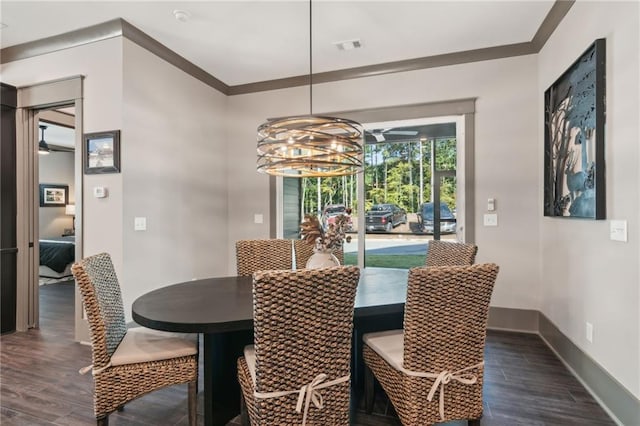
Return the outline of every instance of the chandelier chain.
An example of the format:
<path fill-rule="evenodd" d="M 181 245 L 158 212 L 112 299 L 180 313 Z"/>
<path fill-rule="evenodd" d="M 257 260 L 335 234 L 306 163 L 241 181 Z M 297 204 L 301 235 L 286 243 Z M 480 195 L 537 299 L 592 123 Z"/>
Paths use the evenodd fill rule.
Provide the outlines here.
<path fill-rule="evenodd" d="M 312 91 L 313 81 L 313 75 L 312 66 L 313 62 L 312 31 L 313 26 L 312 19 L 312 0 L 309 0 L 309 88 L 310 96 L 309 94 L 310 108 L 310 115 L 313 115 L 313 95 Z"/>

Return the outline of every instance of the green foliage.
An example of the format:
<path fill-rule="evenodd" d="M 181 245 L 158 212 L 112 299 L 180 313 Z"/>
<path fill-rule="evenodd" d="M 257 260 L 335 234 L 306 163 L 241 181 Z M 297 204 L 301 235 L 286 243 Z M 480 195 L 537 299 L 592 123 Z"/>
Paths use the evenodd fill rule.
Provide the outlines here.
<path fill-rule="evenodd" d="M 392 203 L 397 204 L 408 212 L 417 212 L 420 202 L 431 202 L 431 142 L 411 141 L 413 142 L 369 144 L 365 145 L 365 170 L 363 174 L 365 183 L 365 209 L 369 210 L 374 203 Z M 353 210 L 353 214 L 357 214 L 356 179 L 342 177 L 320 178 L 320 205 L 318 205 L 317 192 L 318 178 L 304 178 L 302 183 L 304 191 L 303 213 L 315 214 L 328 204 L 345 204 Z M 436 140 L 436 165 L 439 170 L 456 170 L 456 139 Z M 446 178 L 441 184 L 441 201 L 447 204 L 453 209 L 456 205 L 456 178 Z M 420 199 L 420 176 L 422 172 L 422 199 Z M 422 152 L 422 163 L 420 159 L 420 152 Z"/>
<path fill-rule="evenodd" d="M 419 266 L 424 266 L 426 261 L 426 255 L 375 255 L 369 254 L 365 256 L 365 263 L 366 267 L 377 267 L 390 268 L 407 269 Z M 357 255 L 354 253 L 344 253 L 344 265 L 357 265 Z"/>

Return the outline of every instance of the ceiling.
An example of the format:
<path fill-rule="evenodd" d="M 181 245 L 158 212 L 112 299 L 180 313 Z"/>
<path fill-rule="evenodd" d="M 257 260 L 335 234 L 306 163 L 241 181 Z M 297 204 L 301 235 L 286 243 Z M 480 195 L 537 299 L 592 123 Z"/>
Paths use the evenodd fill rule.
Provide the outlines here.
<path fill-rule="evenodd" d="M 75 146 L 75 129 L 44 121 L 40 121 L 39 125 L 47 126 L 44 130 L 44 139 L 51 149 L 56 150 L 56 147 L 61 147 L 69 149 L 73 149 Z M 38 140 L 42 140 L 43 133 L 42 129 L 39 129 Z"/>
<path fill-rule="evenodd" d="M 260 82 L 309 74 L 309 1 L 286 1 L 113 1 L 13 1 L 1 0 L 0 5 L 0 47 L 4 48 L 53 36 L 119 18 L 123 19 L 229 86 Z M 386 63 L 531 41 L 555 2 L 543 0 L 461 1 L 349 1 L 313 0 L 313 72 L 318 73 Z M 359 39 L 363 47 L 351 50 L 338 50 L 334 42 Z M 174 10 L 185 10 L 190 18 L 184 22 L 175 19 Z"/>

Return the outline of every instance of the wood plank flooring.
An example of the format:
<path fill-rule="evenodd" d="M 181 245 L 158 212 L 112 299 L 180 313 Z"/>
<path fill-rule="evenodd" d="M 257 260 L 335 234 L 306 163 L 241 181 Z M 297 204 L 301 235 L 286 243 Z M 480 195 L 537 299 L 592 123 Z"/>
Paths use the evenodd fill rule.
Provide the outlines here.
<path fill-rule="evenodd" d="M 66 425 L 70 426 L 95 424 L 92 405 L 92 377 L 79 375 L 77 370 L 91 363 L 91 348 L 73 341 L 73 284 L 47 284 L 40 288 L 41 326 L 39 330 L 3 335 L 0 339 L 0 422 L 3 426 L 24 425 Z M 554 355 L 537 335 L 494 331 L 490 330 L 487 338 L 484 394 L 485 410 L 481 425 L 508 426 L 615 425 L 600 406 Z M 110 425 L 150 426 L 187 425 L 186 384 L 154 392 L 128 404 L 124 411 L 110 415 Z M 354 426 L 376 426 L 401 425 L 382 392 L 378 392 L 374 414 L 368 415 L 361 410 L 356 413 Z M 198 403 L 199 421 L 202 425 L 203 400 L 200 392 Z M 448 426 L 461 426 L 462 422 L 448 423 Z M 228 425 L 240 425 L 239 420 L 235 419 Z"/>

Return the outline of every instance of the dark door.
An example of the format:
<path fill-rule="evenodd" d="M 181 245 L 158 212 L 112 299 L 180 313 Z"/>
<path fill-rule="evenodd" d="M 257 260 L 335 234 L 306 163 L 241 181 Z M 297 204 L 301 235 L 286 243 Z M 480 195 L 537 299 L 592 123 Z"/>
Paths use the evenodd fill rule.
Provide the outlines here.
<path fill-rule="evenodd" d="M 5 333 L 15 331 L 16 321 L 16 265 L 17 255 L 16 232 L 16 126 L 15 120 L 16 110 L 17 92 L 15 87 L 0 83 L 1 119 L 0 164 L 0 303 L 0 325 L 1 333 Z"/>

